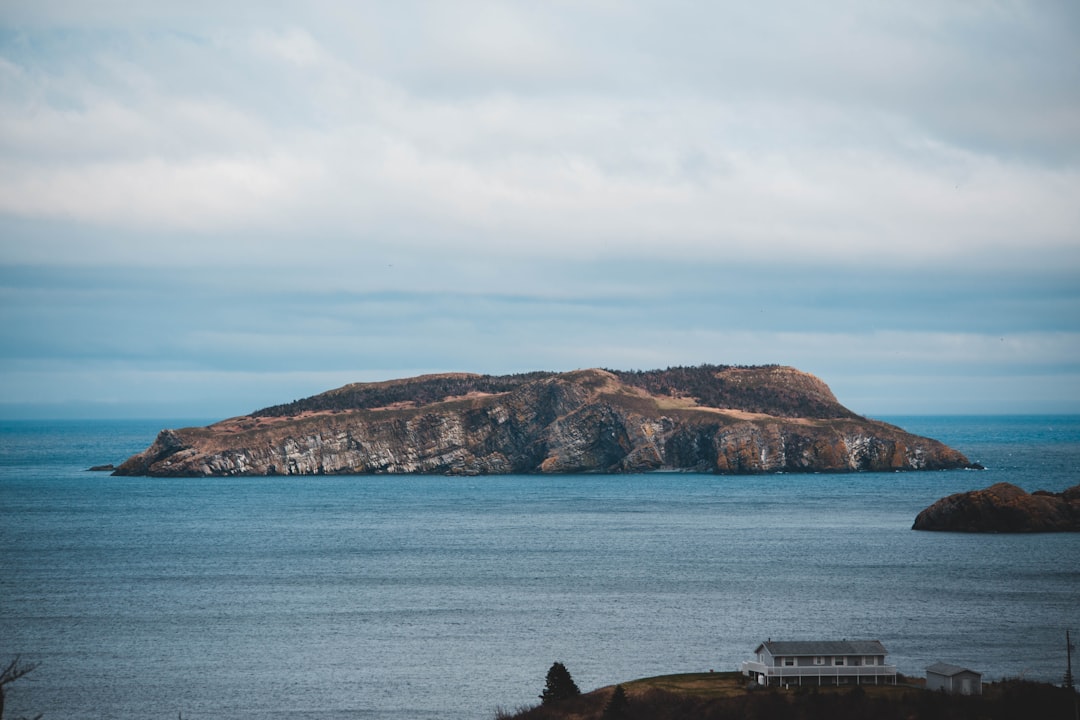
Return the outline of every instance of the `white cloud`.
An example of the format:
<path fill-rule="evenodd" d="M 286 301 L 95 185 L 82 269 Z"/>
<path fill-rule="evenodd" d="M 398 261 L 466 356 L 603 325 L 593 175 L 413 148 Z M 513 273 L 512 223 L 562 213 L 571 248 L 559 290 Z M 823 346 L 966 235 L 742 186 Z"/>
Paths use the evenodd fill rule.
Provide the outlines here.
<path fill-rule="evenodd" d="M 255 52 L 296 66 L 308 68 L 324 64 L 328 61 L 328 57 L 318 42 L 305 30 L 298 28 L 291 28 L 285 31 L 277 32 L 264 29 L 255 30 L 251 36 L 251 47 Z"/>
<path fill-rule="evenodd" d="M 270 221 L 294 198 L 293 188 L 309 179 L 314 172 L 301 160 L 284 156 L 261 158 L 219 156 L 174 162 L 152 157 L 132 162 L 85 165 L 48 171 L 27 171 L 17 177 L 0 179 L 0 212 L 32 217 L 58 217 L 85 223 L 175 231 L 227 232 L 257 219 L 260 226 Z M 153 239 L 143 248 L 151 254 L 160 250 Z M 111 261 L 121 261 L 123 257 L 111 257 Z"/>
<path fill-rule="evenodd" d="M 217 320 L 185 340 L 216 362 L 257 362 L 257 350 L 322 341 L 341 353 L 362 356 L 365 340 L 399 348 L 393 360 L 378 354 L 357 364 L 386 368 L 411 355 L 416 365 L 495 371 L 599 364 L 643 367 L 692 362 L 779 362 L 860 374 L 884 365 L 946 376 L 970 368 L 1050 371 L 1076 350 L 1075 293 L 1062 278 L 1080 275 L 1080 175 L 1078 14 L 1064 4 L 834 3 L 824 6 L 670 3 L 316 2 L 304 11 L 288 4 L 111 2 L 93 4 L 44 0 L 5 6 L 0 55 L 0 262 L 10 265 L 165 268 L 188 279 L 208 277 L 207 267 L 237 269 L 226 286 L 411 293 L 399 306 L 367 298 L 333 308 L 310 296 L 317 327 L 241 337 Z M 935 290 L 948 305 L 936 310 L 918 294 L 946 283 L 951 273 L 967 280 L 971 296 Z M 285 300 L 244 308 L 254 328 L 270 328 Z M 370 313 L 400 311 L 402 327 L 386 329 Z M 875 291 L 836 293 L 845 282 Z M 444 312 L 447 303 L 465 303 L 468 311 Z"/>
<path fill-rule="evenodd" d="M 143 226 L 150 219 L 166 229 L 218 231 L 318 228 L 321 236 L 399 234 L 419 248 L 455 239 L 460 251 L 596 256 L 612 251 L 648 256 L 655 248 L 734 260 L 778 256 L 824 263 L 880 262 L 899 267 L 928 262 L 1014 263 L 1017 248 L 1068 251 L 1080 214 L 1069 199 L 1080 194 L 1077 168 L 1024 163 L 951 145 L 947 138 L 927 136 L 942 98 L 892 102 L 895 82 L 965 82 L 972 70 L 941 36 L 949 19 L 929 19 L 917 12 L 883 18 L 841 8 L 836 14 L 719 12 L 698 18 L 681 5 L 665 13 L 630 13 L 595 5 L 580 12 L 590 23 L 612 22 L 614 31 L 642 33 L 649 41 L 639 48 L 617 35 L 559 34 L 570 21 L 553 10 L 482 4 L 425 6 L 408 35 L 405 15 L 363 5 L 352 13 L 329 4 L 331 17 L 347 17 L 364 40 L 388 28 L 394 41 L 373 54 L 351 48 L 326 25 L 209 29 L 204 43 L 175 38 L 96 55 L 91 69 L 7 62 L 5 75 L 19 91 L 0 106 L 9 164 L 0 177 L 7 214 Z M 566 78 L 567 65 L 618 77 L 602 53 L 635 66 L 645 52 L 657 73 L 647 94 L 628 93 L 616 83 L 597 91 L 576 86 Z M 554 84 L 539 92 L 528 83 L 489 84 L 484 92 L 456 93 L 454 88 L 488 72 L 545 76 Z M 412 57 L 446 86 L 415 85 L 395 70 L 395 52 Z M 811 92 L 793 92 L 780 69 L 795 70 L 794 62 L 812 76 Z M 977 103 L 992 124 L 1016 109 L 991 96 Z M 702 73 L 717 65 L 735 92 L 713 86 Z M 167 68 L 186 63 L 204 88 Z M 701 24 L 731 41 L 705 44 Z M 664 91 L 663 83 L 682 71 L 692 80 Z M 741 81 L 730 66 L 747 60 Z M 75 107 L 52 102 L 57 92 Z"/>

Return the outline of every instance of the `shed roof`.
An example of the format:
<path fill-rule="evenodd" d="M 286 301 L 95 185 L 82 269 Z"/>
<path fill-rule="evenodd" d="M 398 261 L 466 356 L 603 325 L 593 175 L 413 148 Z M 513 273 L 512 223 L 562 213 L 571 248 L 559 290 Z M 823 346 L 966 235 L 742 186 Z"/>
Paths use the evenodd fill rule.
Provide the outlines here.
<path fill-rule="evenodd" d="M 982 676 L 980 672 L 963 667 L 941 662 L 939 662 L 925 668 L 927 672 L 948 677 L 954 676 L 963 673 L 969 673 Z"/>
<path fill-rule="evenodd" d="M 855 656 L 860 655 L 865 656 L 886 655 L 887 651 L 880 641 L 876 640 L 805 641 L 773 641 L 769 640 L 759 645 L 755 652 L 765 649 L 773 656 Z"/>

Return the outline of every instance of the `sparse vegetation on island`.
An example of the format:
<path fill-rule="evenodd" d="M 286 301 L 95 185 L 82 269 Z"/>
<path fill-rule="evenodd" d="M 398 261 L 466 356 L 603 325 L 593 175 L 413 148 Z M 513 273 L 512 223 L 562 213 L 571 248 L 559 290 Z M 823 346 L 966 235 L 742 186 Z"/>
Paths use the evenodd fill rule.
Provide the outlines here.
<path fill-rule="evenodd" d="M 802 374 L 778 365 L 751 366 L 703 364 L 695 366 L 673 366 L 660 370 L 606 370 L 628 386 L 639 388 L 653 395 L 691 400 L 703 407 L 729 408 L 784 417 L 833 418 L 857 418 L 856 414 L 839 404 L 829 391 L 805 382 Z M 423 376 L 416 378 L 369 383 L 356 383 L 310 397 L 257 410 L 249 416 L 258 418 L 291 417 L 307 412 L 346 411 L 389 407 L 402 404 L 420 406 L 438 402 L 446 398 L 467 396 L 472 393 L 491 394 L 510 392 L 527 383 L 555 376 L 556 372 L 534 371 L 507 375 L 487 375 L 467 373 L 448 373 Z"/>
<path fill-rule="evenodd" d="M 310 397 L 264 408 L 249 414 L 254 418 L 291 417 L 307 412 L 346 411 L 390 407 L 403 404 L 419 406 L 438 402 L 448 397 L 466 396 L 472 393 L 493 394 L 509 392 L 529 382 L 553 376 L 554 372 L 537 371 L 498 376 L 463 373 L 435 374 L 400 380 L 368 383 L 355 383 Z"/>

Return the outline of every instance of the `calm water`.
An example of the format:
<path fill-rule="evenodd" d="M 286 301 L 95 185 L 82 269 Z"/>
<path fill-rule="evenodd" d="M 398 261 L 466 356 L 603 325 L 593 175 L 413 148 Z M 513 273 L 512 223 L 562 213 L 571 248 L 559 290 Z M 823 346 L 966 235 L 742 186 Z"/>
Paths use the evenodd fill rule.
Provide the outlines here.
<path fill-rule="evenodd" d="M 0 661 L 17 654 L 42 666 L 10 689 L 7 713 L 62 718 L 377 718 L 492 718 L 496 709 L 534 703 L 552 661 L 563 661 L 584 690 L 652 674 L 735 669 L 761 639 L 878 638 L 902 673 L 915 675 L 938 659 L 970 666 L 993 678 L 1018 675 L 1059 682 L 1065 669 L 1064 629 L 1080 630 L 1080 535 L 980 536 L 911 532 L 917 512 L 943 495 L 1007 480 L 1030 490 L 1061 490 L 1080 481 L 1080 416 L 985 418 L 889 418 L 907 429 L 941 439 L 989 466 L 985 472 L 734 477 L 681 474 L 539 477 L 363 477 L 173 480 L 113 477 L 83 471 L 89 465 L 120 460 L 150 443 L 159 428 L 193 424 L 183 421 L 0 423 Z"/>

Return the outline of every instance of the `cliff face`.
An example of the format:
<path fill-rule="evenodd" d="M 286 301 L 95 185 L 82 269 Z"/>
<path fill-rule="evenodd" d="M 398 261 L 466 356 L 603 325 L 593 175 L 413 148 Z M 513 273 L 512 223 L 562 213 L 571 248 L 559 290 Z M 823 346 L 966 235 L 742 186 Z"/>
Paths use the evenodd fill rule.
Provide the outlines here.
<path fill-rule="evenodd" d="M 162 431 L 151 446 L 120 465 L 115 474 L 168 476 L 402 473 L 468 474 L 622 472 L 673 470 L 738 473 L 948 469 L 970 466 L 966 457 L 934 440 L 914 436 L 888 424 L 860 418 L 839 404 L 822 381 L 790 368 L 701 368 L 685 369 L 688 377 L 636 374 L 594 370 L 501 377 L 448 375 L 352 386 L 205 427 Z M 710 399 L 716 406 L 703 405 L 700 398 Z M 731 399 L 745 406 L 726 406 Z"/>
<path fill-rule="evenodd" d="M 1014 485 L 1002 482 L 985 489 L 955 494 L 940 500 L 918 514 L 912 529 L 925 530 L 969 532 L 1047 532 L 1080 531 L 1080 485 L 1071 488 L 1060 494 L 1037 491 L 1031 494 Z"/>

